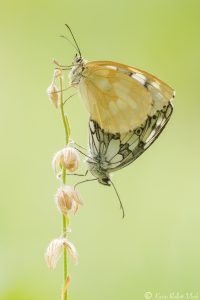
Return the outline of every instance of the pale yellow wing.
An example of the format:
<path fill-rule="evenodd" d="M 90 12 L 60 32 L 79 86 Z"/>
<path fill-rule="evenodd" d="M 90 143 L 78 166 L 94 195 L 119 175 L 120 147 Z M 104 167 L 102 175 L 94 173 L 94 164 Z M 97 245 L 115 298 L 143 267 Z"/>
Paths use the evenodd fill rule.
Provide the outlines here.
<path fill-rule="evenodd" d="M 116 133 L 124 133 L 130 130 L 132 130 L 144 123 L 148 116 L 155 115 L 156 111 L 160 110 L 170 102 L 174 96 L 174 92 L 173 89 L 159 79 L 148 73 L 132 67 L 109 61 L 95 61 L 86 63 L 79 86 L 80 93 L 93 120 L 97 122 L 101 128 L 107 132 Z"/>

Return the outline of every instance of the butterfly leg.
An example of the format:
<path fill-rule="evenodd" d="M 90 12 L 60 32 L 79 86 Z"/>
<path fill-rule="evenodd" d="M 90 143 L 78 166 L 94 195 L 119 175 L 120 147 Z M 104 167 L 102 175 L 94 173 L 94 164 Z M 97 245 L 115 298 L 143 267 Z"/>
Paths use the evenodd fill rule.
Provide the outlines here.
<path fill-rule="evenodd" d="M 86 151 L 88 150 L 84 147 L 75 142 L 74 143 L 77 147 L 81 148 Z"/>
<path fill-rule="evenodd" d="M 87 176 L 88 172 L 88 170 L 85 170 L 87 171 L 83 174 L 74 173 L 72 174 L 67 174 L 67 176 L 70 175 L 71 176 L 76 175 L 74 176 L 79 176 L 83 177 Z"/>
<path fill-rule="evenodd" d="M 65 100 L 64 100 L 63 104 L 64 106 L 66 102 L 70 99 L 77 94 L 77 92 L 71 95 Z"/>
<path fill-rule="evenodd" d="M 76 190 L 77 186 L 83 183 L 93 181 L 99 180 L 96 178 L 92 178 L 94 179 L 89 179 L 82 181 L 79 182 L 74 185 L 74 189 Z"/>
<path fill-rule="evenodd" d="M 78 148 L 74 147 L 77 151 L 86 157 L 90 159 L 92 159 L 92 158 L 80 150 Z"/>
<path fill-rule="evenodd" d="M 59 63 L 55 58 L 53 61 L 54 64 L 58 66 L 58 67 L 55 68 L 58 69 L 67 70 L 71 69 L 72 65 L 68 65 L 67 67 L 67 65 L 63 65 Z"/>
<path fill-rule="evenodd" d="M 88 173 L 88 170 L 85 170 L 87 171 L 83 174 L 75 173 L 70 174 L 72 173 L 68 173 L 65 175 L 69 176 L 73 176 L 86 177 Z M 58 175 L 57 173 L 57 179 L 60 179 L 62 175 L 61 171 Z"/>

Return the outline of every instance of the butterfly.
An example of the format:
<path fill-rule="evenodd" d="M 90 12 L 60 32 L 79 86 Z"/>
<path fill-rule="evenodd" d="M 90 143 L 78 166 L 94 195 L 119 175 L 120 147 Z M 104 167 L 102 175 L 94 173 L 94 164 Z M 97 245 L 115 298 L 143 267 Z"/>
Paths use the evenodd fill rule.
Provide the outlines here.
<path fill-rule="evenodd" d="M 170 104 L 175 95 L 175 91 L 168 85 L 153 75 L 147 72 L 134 67 L 128 66 L 120 63 L 109 61 L 93 61 L 89 62 L 83 58 L 80 49 L 72 32 L 69 26 L 66 25 L 70 32 L 74 42 L 73 47 L 79 52 L 75 56 L 71 66 L 66 66 L 70 71 L 68 75 L 69 79 L 69 85 L 78 89 L 92 120 L 98 124 L 100 128 L 106 132 L 114 134 L 118 133 L 123 134 L 136 129 L 144 124 L 158 112 Z"/>

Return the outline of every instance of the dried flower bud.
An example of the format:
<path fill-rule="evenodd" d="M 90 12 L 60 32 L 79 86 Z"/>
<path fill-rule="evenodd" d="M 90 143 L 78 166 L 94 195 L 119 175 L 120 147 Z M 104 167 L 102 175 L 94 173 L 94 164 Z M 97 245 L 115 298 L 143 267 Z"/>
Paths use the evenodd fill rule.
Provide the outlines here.
<path fill-rule="evenodd" d="M 55 173 L 57 172 L 59 168 L 62 169 L 63 167 L 64 156 L 63 154 L 63 150 L 64 149 L 60 150 L 54 154 L 52 161 L 52 167 Z"/>
<path fill-rule="evenodd" d="M 51 241 L 47 249 L 45 254 L 45 258 L 47 265 L 50 269 L 54 269 L 56 266 L 58 260 L 61 254 L 63 247 L 63 243 L 62 239 L 55 239 Z"/>
<path fill-rule="evenodd" d="M 55 69 L 54 71 L 53 78 L 54 82 L 57 78 L 58 80 L 61 76 L 62 78 L 63 73 L 62 75 L 62 70 L 60 69 Z"/>
<path fill-rule="evenodd" d="M 78 208 L 78 206 L 82 204 L 82 201 L 79 194 L 77 190 L 76 190 L 72 187 L 68 185 L 64 185 L 66 186 L 61 186 L 57 191 L 55 198 L 55 201 L 60 212 L 65 215 L 67 214 L 69 210 L 72 210 L 74 214 L 75 214 Z"/>
<path fill-rule="evenodd" d="M 63 294 L 62 300 L 64 300 L 64 296 L 71 281 L 71 277 L 68 275 L 65 281 L 64 286 L 62 292 L 62 296 Z"/>
<path fill-rule="evenodd" d="M 57 88 L 54 82 L 54 80 L 49 87 L 48 86 L 47 93 L 48 94 L 50 101 L 55 105 L 56 109 L 59 105 L 59 97 Z"/>
<path fill-rule="evenodd" d="M 77 263 L 78 257 L 76 249 L 74 245 L 66 238 L 61 238 L 59 239 L 55 239 L 51 241 L 47 249 L 45 254 L 45 258 L 47 265 L 50 269 L 55 269 L 55 268 L 60 257 L 64 248 L 66 248 L 69 253 L 72 257 L 75 263 Z"/>
<path fill-rule="evenodd" d="M 72 147 L 71 147 L 68 146 L 63 149 L 57 152 L 54 156 L 52 162 L 52 166 L 55 172 L 59 169 L 57 168 L 64 168 L 70 172 L 74 172 L 78 167 L 79 161 L 79 155 L 77 150 Z"/>
<path fill-rule="evenodd" d="M 78 262 L 78 254 L 76 249 L 73 243 L 68 240 L 67 238 L 63 238 L 63 246 L 66 247 L 66 248 L 68 252 L 71 256 L 75 264 L 79 263 Z"/>
<path fill-rule="evenodd" d="M 79 163 L 79 159 L 80 161 L 78 151 L 72 147 L 66 147 L 64 150 L 64 160 L 65 166 L 68 171 L 73 172 L 77 170 Z"/>

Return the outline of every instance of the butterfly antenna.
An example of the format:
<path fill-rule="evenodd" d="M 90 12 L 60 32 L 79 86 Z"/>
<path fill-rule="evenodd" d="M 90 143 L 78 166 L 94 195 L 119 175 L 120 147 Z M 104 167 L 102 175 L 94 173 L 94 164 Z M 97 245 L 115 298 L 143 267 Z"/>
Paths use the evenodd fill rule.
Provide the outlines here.
<path fill-rule="evenodd" d="M 118 192 L 114 184 L 110 178 L 111 185 L 112 185 L 114 189 L 120 204 L 120 208 L 122 209 L 122 218 L 126 217 L 125 216 L 125 213 L 124 208 L 122 203 Z"/>
<path fill-rule="evenodd" d="M 78 48 L 65 36 L 64 35 L 60 35 L 61 38 L 63 38 L 68 41 L 71 45 L 76 51 L 80 52 Z"/>
<path fill-rule="evenodd" d="M 74 41 L 80 56 L 81 57 L 82 57 L 80 49 L 74 35 L 69 25 L 67 24 L 64 25 L 68 28 L 68 29 Z"/>

